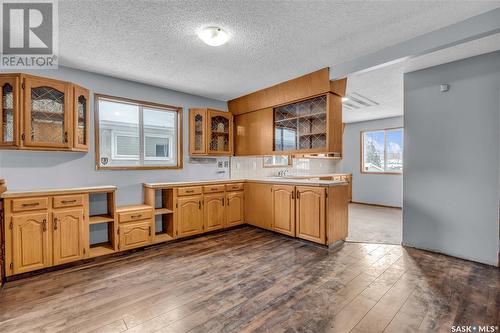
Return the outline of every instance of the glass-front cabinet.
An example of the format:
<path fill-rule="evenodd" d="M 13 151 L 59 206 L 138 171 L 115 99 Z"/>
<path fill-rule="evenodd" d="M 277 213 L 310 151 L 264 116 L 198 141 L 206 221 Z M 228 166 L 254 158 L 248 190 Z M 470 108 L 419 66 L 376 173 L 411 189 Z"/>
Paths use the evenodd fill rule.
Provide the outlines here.
<path fill-rule="evenodd" d="M 19 78 L 15 76 L 4 76 L 0 78 L 0 95 L 1 99 L 0 120 L 0 146 L 5 147 L 13 147 L 17 145 L 18 140 L 17 136 L 18 130 L 18 126 L 19 94 L 20 87 L 19 82 Z"/>
<path fill-rule="evenodd" d="M 342 97 L 332 93 L 324 94 L 273 108 L 273 131 L 274 135 L 273 150 L 276 154 L 312 154 L 334 156 L 341 157 L 342 147 Z"/>
<path fill-rule="evenodd" d="M 13 74 L 0 74 L 0 92 L 2 105 L 1 110 L 0 147 L 19 149 L 40 150 L 53 150 L 88 151 L 89 137 L 89 90 L 67 82 L 24 74 L 11 73 Z"/>
<path fill-rule="evenodd" d="M 89 91 L 82 87 L 74 85 L 74 89 L 73 98 L 74 102 L 73 113 L 73 148 L 76 150 L 82 150 L 87 151 L 89 143 Z"/>
<path fill-rule="evenodd" d="M 70 147 L 69 138 L 69 129 L 71 92 L 69 84 L 48 79 L 27 77 L 24 81 L 24 121 L 25 125 L 24 140 L 24 145 L 37 147 L 53 147 L 66 148 Z"/>
<path fill-rule="evenodd" d="M 233 151 L 233 117 L 231 113 L 227 112 L 210 109 L 190 109 L 190 155 L 232 155 Z"/>

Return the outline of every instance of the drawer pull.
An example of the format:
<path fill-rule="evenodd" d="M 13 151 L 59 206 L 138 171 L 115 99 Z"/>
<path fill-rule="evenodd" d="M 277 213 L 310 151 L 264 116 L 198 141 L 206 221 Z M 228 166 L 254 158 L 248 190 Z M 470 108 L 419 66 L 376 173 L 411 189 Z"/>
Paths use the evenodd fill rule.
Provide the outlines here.
<path fill-rule="evenodd" d="M 75 203 L 78 201 L 75 199 L 73 200 L 62 200 L 61 203 L 64 204 Z"/>
<path fill-rule="evenodd" d="M 186 190 L 186 193 L 192 193 L 195 191 L 193 190 Z"/>
<path fill-rule="evenodd" d="M 132 220 L 133 219 L 136 219 L 142 217 L 142 214 L 137 214 L 139 215 L 131 215 Z"/>
<path fill-rule="evenodd" d="M 217 188 L 211 188 L 212 191 L 217 191 L 219 189 Z"/>
<path fill-rule="evenodd" d="M 22 207 L 32 207 L 37 206 L 41 203 L 37 202 L 33 202 L 35 203 L 24 203 L 23 202 Z"/>

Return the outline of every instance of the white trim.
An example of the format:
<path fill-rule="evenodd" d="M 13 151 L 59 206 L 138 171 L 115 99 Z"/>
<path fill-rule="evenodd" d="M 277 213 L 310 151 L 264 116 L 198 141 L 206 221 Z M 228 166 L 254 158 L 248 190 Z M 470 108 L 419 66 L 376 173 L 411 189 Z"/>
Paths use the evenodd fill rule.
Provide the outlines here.
<path fill-rule="evenodd" d="M 113 130 L 111 130 L 111 159 L 114 160 L 131 160 L 136 161 L 140 159 L 140 152 L 136 155 L 121 155 L 117 154 L 117 136 L 123 136 L 135 138 L 139 139 L 139 137 L 140 136 L 131 134 L 131 133 Z"/>
<path fill-rule="evenodd" d="M 155 134 L 145 134 L 144 137 L 144 147 L 143 145 L 144 159 L 146 161 L 173 161 L 172 156 L 173 140 L 173 136 L 171 135 Z M 147 157 L 146 154 L 146 137 L 150 137 L 163 138 L 168 140 L 168 149 L 169 155 L 166 157 Z"/>

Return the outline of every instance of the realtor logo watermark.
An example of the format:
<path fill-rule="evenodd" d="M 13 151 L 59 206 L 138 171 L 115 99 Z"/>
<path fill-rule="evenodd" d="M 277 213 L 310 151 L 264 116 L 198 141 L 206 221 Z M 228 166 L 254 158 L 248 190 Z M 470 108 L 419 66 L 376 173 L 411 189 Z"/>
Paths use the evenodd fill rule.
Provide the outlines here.
<path fill-rule="evenodd" d="M 58 62 L 58 21 L 57 0 L 33 0 L 29 1 L 17 0 L 1 0 L 0 12 L 0 16 L 2 20 L 0 37 L 1 41 L 1 50 L 0 69 L 53 69 L 57 68 Z"/>

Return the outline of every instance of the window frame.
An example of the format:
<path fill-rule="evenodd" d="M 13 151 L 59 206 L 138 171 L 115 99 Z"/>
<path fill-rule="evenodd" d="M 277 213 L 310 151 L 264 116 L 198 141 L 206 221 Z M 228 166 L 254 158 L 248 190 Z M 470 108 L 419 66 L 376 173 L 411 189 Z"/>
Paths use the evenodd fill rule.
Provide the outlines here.
<path fill-rule="evenodd" d="M 183 108 L 175 106 L 144 101 L 96 93 L 94 95 L 94 128 L 95 150 L 95 162 L 96 170 L 144 170 L 167 169 L 183 169 Z M 100 148 L 99 109 L 99 101 L 101 100 L 114 101 L 120 103 L 133 105 L 145 108 L 151 108 L 159 110 L 163 110 L 177 113 L 177 147 L 176 151 L 177 158 L 176 165 L 151 165 L 129 166 L 102 166 L 100 163 Z M 169 148 L 173 148 L 172 136 L 169 136 Z M 144 160 L 139 154 L 139 160 L 153 161 L 154 160 L 144 158 Z M 114 150 L 114 142 L 112 142 L 112 150 Z M 138 116 L 142 119 L 142 114 Z M 140 137 L 141 130 L 139 134 Z"/>
<path fill-rule="evenodd" d="M 403 138 L 403 148 L 404 146 L 404 129 L 403 125 L 398 127 L 392 127 L 388 128 L 376 129 L 364 130 L 360 132 L 360 173 L 363 174 L 386 175 L 402 175 L 404 168 L 404 159 L 403 162 L 403 166 L 401 171 L 397 171 L 393 172 L 389 171 L 386 171 L 387 151 L 387 132 L 398 130 L 402 130 Z M 384 154 L 383 158 L 384 164 L 384 172 L 380 172 L 366 171 L 364 169 L 364 134 L 371 132 L 384 132 Z"/>

